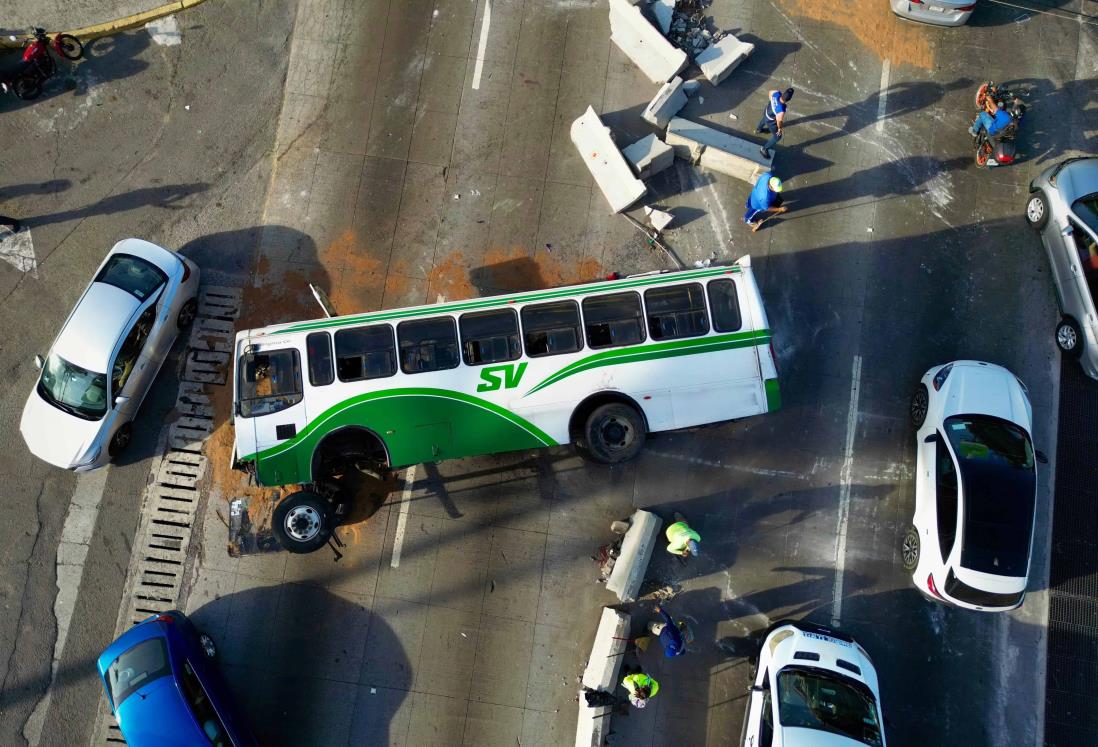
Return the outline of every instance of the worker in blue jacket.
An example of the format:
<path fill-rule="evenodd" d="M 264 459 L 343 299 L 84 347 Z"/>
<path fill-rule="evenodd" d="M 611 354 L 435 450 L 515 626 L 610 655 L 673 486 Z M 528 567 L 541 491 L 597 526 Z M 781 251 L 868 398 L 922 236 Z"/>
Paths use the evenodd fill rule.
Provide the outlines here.
<path fill-rule="evenodd" d="M 781 180 L 768 171 L 760 175 L 747 199 L 745 206 L 744 222 L 751 227 L 753 233 L 758 230 L 767 213 L 774 213 L 778 214 L 786 212 L 787 208 L 783 207 L 781 194 L 783 187 Z"/>
<path fill-rule="evenodd" d="M 662 616 L 663 622 L 656 621 L 649 623 L 649 629 L 652 634 L 658 636 L 666 657 L 670 658 L 686 654 L 686 645 L 681 626 L 658 604 L 654 609 Z"/>

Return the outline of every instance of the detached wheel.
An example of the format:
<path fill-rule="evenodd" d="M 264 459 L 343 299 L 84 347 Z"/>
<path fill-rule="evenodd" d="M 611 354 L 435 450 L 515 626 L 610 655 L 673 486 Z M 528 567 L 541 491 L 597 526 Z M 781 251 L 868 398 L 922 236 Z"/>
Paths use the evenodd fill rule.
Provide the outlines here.
<path fill-rule="evenodd" d="M 186 302 L 180 309 L 177 316 L 177 327 L 181 330 L 189 328 L 196 319 L 198 306 L 197 299 L 193 298 Z"/>
<path fill-rule="evenodd" d="M 307 491 L 300 491 L 289 496 L 280 502 L 273 511 L 272 530 L 281 545 L 289 552 L 302 554 L 315 551 L 326 543 L 331 533 L 331 519 L 327 503 L 317 494 Z"/>
<path fill-rule="evenodd" d="M 203 653 L 208 659 L 212 660 L 216 659 L 217 653 L 216 646 L 211 636 L 204 632 L 198 632 L 198 642 Z"/>
<path fill-rule="evenodd" d="M 901 560 L 904 571 L 913 572 L 918 564 L 921 550 L 920 539 L 919 535 L 914 526 L 909 526 L 905 532 L 901 545 Z"/>
<path fill-rule="evenodd" d="M 593 458 L 600 463 L 613 464 L 627 461 L 635 457 L 643 446 L 646 436 L 644 421 L 639 412 L 631 406 L 617 403 L 609 403 L 596 408 L 587 419 L 584 431 L 586 448 Z"/>
<path fill-rule="evenodd" d="M 132 439 L 132 428 L 130 423 L 125 423 L 114 434 L 108 446 L 108 452 L 110 457 L 115 458 L 125 451 L 129 446 Z"/>
<path fill-rule="evenodd" d="M 1038 191 L 1031 194 L 1027 202 L 1025 213 L 1026 220 L 1029 226 L 1037 230 L 1043 229 L 1048 221 L 1048 208 L 1047 201 L 1042 192 Z"/>
<path fill-rule="evenodd" d="M 1062 353 L 1076 357 L 1080 355 L 1082 348 L 1082 341 L 1081 332 L 1078 326 L 1073 320 L 1065 318 L 1058 324 L 1055 334 L 1056 344 Z"/>
<path fill-rule="evenodd" d="M 912 424 L 917 429 L 921 428 L 925 421 L 928 409 L 928 402 L 929 400 L 927 387 L 921 382 L 917 387 L 912 396 L 909 408 L 909 413 Z"/>

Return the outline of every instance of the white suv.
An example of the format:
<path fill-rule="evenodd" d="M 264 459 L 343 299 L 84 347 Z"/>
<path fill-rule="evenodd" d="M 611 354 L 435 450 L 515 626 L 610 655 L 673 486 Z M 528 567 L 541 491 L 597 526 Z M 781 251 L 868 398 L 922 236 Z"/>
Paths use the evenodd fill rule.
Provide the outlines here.
<path fill-rule="evenodd" d="M 972 610 L 1005 611 L 1020 606 L 1026 589 L 1035 517 L 1036 489 L 1035 456 L 1031 439 L 1032 409 L 1022 382 L 1004 367 L 978 361 L 957 361 L 930 369 L 915 390 L 909 411 L 917 431 L 916 496 L 913 524 L 904 535 L 901 551 L 904 568 L 912 573 L 914 585 L 927 597 Z"/>
<path fill-rule="evenodd" d="M 131 422 L 179 332 L 191 324 L 196 316 L 200 270 L 190 261 L 171 251 L 139 239 L 126 239 L 114 245 L 64 324 L 44 359 L 36 356 L 36 362 L 42 373 L 24 408 L 19 429 L 32 454 L 51 464 L 82 473 L 103 466 L 127 446 L 131 437 Z"/>
<path fill-rule="evenodd" d="M 877 674 L 867 652 L 848 635 L 803 621 L 781 621 L 771 627 L 763 641 L 751 687 L 741 739 L 742 747 L 886 747 Z"/>

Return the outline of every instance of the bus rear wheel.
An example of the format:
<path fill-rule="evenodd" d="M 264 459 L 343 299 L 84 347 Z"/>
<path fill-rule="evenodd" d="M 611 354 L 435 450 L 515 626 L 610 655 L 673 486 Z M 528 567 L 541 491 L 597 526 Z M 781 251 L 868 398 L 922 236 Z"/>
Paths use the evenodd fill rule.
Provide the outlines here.
<path fill-rule="evenodd" d="M 638 411 L 629 405 L 618 403 L 608 403 L 598 407 L 588 416 L 584 430 L 586 448 L 593 458 L 600 463 L 613 464 L 627 461 L 635 457 L 642 449 L 646 436 L 644 420 Z"/>
<path fill-rule="evenodd" d="M 332 531 L 332 519 L 327 502 L 319 495 L 310 491 L 299 491 L 288 496 L 275 507 L 272 518 L 272 530 L 282 547 L 292 553 L 302 554 L 312 552 L 325 545 Z"/>

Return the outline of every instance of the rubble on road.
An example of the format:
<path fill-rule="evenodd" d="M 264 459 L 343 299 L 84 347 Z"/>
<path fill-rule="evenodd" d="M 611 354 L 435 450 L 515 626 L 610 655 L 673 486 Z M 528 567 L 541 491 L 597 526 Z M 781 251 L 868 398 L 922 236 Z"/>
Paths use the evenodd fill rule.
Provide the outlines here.
<path fill-rule="evenodd" d="M 677 0 L 670 27 L 670 31 L 666 33 L 671 43 L 692 56 L 702 51 L 722 37 L 722 33 L 714 25 L 711 17 L 706 16 L 703 11 L 711 4 L 712 0 Z"/>

